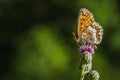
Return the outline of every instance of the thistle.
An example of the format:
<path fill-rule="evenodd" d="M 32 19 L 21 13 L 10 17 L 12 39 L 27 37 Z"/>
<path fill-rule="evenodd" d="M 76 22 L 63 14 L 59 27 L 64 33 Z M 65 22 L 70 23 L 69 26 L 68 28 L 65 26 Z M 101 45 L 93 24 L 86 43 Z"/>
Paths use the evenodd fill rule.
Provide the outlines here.
<path fill-rule="evenodd" d="M 91 45 L 83 45 L 78 48 L 79 54 L 78 53 L 79 58 L 79 62 L 80 76 L 80 80 L 84 80 L 84 76 L 90 72 L 92 68 L 92 56 L 94 53 L 94 47 Z"/>

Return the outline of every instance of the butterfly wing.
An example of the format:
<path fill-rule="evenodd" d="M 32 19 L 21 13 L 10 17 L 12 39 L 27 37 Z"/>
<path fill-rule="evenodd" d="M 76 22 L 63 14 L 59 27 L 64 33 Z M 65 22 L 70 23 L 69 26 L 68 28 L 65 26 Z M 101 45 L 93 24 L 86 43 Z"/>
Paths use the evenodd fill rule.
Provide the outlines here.
<path fill-rule="evenodd" d="M 103 29 L 101 25 L 99 23 L 95 22 L 90 26 L 95 30 L 93 37 L 94 38 L 94 42 L 92 43 L 96 44 L 100 44 L 102 40 L 103 34 Z"/>
<path fill-rule="evenodd" d="M 103 29 L 101 25 L 100 25 L 96 22 L 95 21 L 93 16 L 91 12 L 85 8 L 84 8 L 80 9 L 80 10 L 78 18 L 78 22 L 77 35 L 76 41 L 81 43 L 82 44 L 95 44 L 93 45 L 100 44 L 101 43 L 103 34 Z"/>
<path fill-rule="evenodd" d="M 82 37 L 81 35 L 82 41 L 83 43 L 92 44 L 97 45 L 95 44 L 100 44 L 102 40 L 103 33 L 103 29 L 101 25 L 100 25 L 96 22 L 93 23 L 87 27 L 87 28 L 84 32 L 83 30 Z"/>
<path fill-rule="evenodd" d="M 81 36 L 83 32 L 83 30 L 84 32 L 86 28 L 94 22 L 94 19 L 92 13 L 88 10 L 85 8 L 84 8 L 80 9 L 80 10 L 78 18 L 78 25 L 77 34 L 78 38 L 81 38 Z"/>

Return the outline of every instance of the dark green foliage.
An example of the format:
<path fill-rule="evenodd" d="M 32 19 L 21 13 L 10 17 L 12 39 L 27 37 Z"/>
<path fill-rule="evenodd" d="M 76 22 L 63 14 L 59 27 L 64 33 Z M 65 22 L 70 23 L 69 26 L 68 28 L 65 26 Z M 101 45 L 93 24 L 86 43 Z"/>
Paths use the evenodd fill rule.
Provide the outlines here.
<path fill-rule="evenodd" d="M 79 71 L 77 63 L 78 63 L 77 53 L 77 49 L 78 47 L 76 43 L 73 38 L 72 32 L 75 32 L 77 27 L 77 20 L 79 9 L 84 7 L 89 9 L 94 15 L 96 21 L 100 23 L 103 27 L 104 31 L 103 40 L 96 51 L 95 56 L 93 62 L 93 69 L 97 70 L 100 74 L 100 79 L 98 80 L 119 80 L 120 78 L 119 73 L 120 75 L 120 29 L 119 25 L 120 25 L 119 18 L 120 19 L 119 1 L 117 0 L 0 0 L 0 71 L 1 75 L 0 76 L 0 80 L 79 80 Z"/>

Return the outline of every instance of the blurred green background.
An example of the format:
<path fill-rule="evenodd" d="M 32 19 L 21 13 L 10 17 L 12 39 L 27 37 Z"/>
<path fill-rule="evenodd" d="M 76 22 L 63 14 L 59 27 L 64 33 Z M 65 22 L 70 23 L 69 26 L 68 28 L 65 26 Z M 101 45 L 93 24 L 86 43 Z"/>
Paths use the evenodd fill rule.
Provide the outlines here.
<path fill-rule="evenodd" d="M 89 9 L 94 15 L 96 21 L 98 22 L 103 26 L 104 30 L 103 40 L 96 51 L 93 61 L 93 69 L 97 70 L 100 74 L 100 80 L 120 80 L 120 25 L 120 4 L 119 6 L 120 1 L 118 0 L 0 0 L 0 80 L 79 80 L 79 75 L 78 62 L 77 51 L 78 45 L 77 47 L 76 43 L 73 38 L 72 32 L 75 32 L 77 25 L 77 20 L 79 9 L 84 7 L 85 8 Z"/>

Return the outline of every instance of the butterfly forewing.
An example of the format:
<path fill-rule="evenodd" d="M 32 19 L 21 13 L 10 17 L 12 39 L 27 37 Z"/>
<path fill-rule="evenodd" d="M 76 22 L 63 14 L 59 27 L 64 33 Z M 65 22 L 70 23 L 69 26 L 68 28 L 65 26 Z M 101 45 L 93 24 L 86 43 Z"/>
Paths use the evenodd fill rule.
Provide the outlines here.
<path fill-rule="evenodd" d="M 83 30 L 84 32 L 86 28 L 94 22 L 94 19 L 92 13 L 88 10 L 84 8 L 83 8 L 79 11 L 78 22 L 78 26 L 77 33 L 78 37 L 81 37 Z"/>

